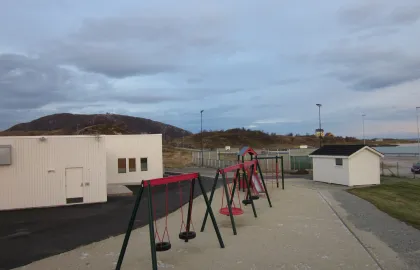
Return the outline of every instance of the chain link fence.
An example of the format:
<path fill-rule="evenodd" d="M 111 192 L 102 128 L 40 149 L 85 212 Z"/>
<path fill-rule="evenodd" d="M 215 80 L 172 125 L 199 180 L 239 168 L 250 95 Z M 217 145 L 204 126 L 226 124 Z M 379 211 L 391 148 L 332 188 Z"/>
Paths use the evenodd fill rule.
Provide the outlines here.
<path fill-rule="evenodd" d="M 420 174 L 414 174 L 411 170 L 412 166 L 413 165 L 408 162 L 404 160 L 400 160 L 402 161 L 385 161 L 381 162 L 381 175 L 385 176 L 402 177 L 419 178 L 420 180 Z"/>

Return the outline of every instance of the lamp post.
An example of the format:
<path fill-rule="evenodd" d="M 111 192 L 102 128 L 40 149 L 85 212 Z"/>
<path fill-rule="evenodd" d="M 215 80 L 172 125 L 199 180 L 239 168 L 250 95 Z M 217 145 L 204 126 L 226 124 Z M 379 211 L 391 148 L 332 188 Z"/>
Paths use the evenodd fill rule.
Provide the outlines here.
<path fill-rule="evenodd" d="M 201 165 L 203 168 L 203 134 L 202 125 L 202 121 L 203 111 L 205 110 L 201 110 L 200 112 L 201 116 Z"/>
<path fill-rule="evenodd" d="M 417 131 L 418 139 L 417 137 L 418 147 L 418 157 L 420 161 L 420 135 L 419 120 L 419 113 L 418 111 L 420 110 L 420 106 L 418 106 L 417 108 L 416 106 L 416 110 L 417 124 Z"/>
<path fill-rule="evenodd" d="M 366 114 L 362 114 L 363 129 L 363 144 L 366 145 L 365 138 L 365 118 Z"/>
<path fill-rule="evenodd" d="M 321 121 L 321 108 L 322 104 L 316 104 L 317 107 L 318 105 L 319 111 L 319 131 L 318 129 L 319 135 L 319 147 L 323 146 L 322 145 L 322 136 Z"/>

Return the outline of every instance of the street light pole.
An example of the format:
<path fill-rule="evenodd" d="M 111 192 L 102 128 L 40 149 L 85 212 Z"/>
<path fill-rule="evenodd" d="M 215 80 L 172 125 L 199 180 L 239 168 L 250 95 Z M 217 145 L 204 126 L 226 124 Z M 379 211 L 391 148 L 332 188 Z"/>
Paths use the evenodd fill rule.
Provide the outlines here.
<path fill-rule="evenodd" d="M 319 110 L 319 131 L 318 129 L 319 135 L 319 147 L 323 146 L 322 145 L 322 136 L 321 121 L 321 112 L 320 112 L 322 104 L 315 104 L 318 106 Z"/>
<path fill-rule="evenodd" d="M 202 123 L 202 119 L 203 111 L 205 110 L 201 110 L 200 112 L 201 116 L 201 165 L 203 168 L 203 157 L 204 159 L 203 152 L 203 136 Z"/>
<path fill-rule="evenodd" d="M 363 144 L 366 145 L 365 138 L 365 116 L 367 115 L 363 114 L 362 113 L 363 128 Z"/>
<path fill-rule="evenodd" d="M 418 139 L 417 137 L 418 145 L 418 157 L 420 161 L 420 135 L 419 120 L 419 113 L 418 111 L 420 110 L 420 106 L 418 106 L 417 108 L 416 106 L 416 110 L 417 124 L 417 131 Z"/>

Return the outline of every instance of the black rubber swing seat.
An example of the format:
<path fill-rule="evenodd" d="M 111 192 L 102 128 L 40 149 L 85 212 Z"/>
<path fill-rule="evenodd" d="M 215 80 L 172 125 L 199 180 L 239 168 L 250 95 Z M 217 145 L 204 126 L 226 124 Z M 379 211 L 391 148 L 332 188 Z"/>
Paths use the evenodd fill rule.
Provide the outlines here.
<path fill-rule="evenodd" d="M 258 200 L 259 198 L 260 197 L 256 195 L 252 195 L 254 196 L 251 196 L 251 200 Z"/>
<path fill-rule="evenodd" d="M 247 205 L 252 203 L 252 200 L 250 199 L 245 199 L 241 202 L 245 205 Z"/>
<path fill-rule="evenodd" d="M 179 235 L 179 239 L 186 240 L 190 240 L 196 238 L 196 232 L 192 231 L 186 232 L 188 231 L 183 231 L 185 232 L 180 232 Z"/>
<path fill-rule="evenodd" d="M 171 243 L 167 242 L 158 242 L 160 243 L 156 243 L 156 248 L 154 249 L 158 252 L 166 251 L 171 249 Z"/>

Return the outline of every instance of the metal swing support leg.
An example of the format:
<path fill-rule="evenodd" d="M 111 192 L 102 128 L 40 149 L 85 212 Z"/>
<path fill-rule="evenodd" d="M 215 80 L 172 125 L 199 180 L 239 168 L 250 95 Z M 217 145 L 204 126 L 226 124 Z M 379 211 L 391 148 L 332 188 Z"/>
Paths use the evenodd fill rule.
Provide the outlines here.
<path fill-rule="evenodd" d="M 187 235 L 190 231 L 191 218 L 192 212 L 193 201 L 194 195 L 195 179 L 193 179 L 191 183 L 190 190 L 189 204 L 187 218 L 187 223 L 186 227 Z M 185 240 L 185 242 L 188 242 L 188 236 Z"/>
<path fill-rule="evenodd" d="M 149 219 L 148 217 L 149 223 L 150 243 L 151 247 L 152 265 L 152 269 L 154 270 L 158 270 L 157 263 L 156 247 L 155 240 L 154 232 L 153 213 L 152 198 L 151 185 L 148 185 L 147 189 L 148 191 L 148 209 Z"/>
<path fill-rule="evenodd" d="M 278 164 L 279 166 L 278 161 L 278 156 L 276 155 L 275 159 L 275 163 L 276 169 L 275 167 L 276 178 L 276 182 L 277 188 L 279 188 L 279 184 L 278 173 Z"/>
<path fill-rule="evenodd" d="M 282 184 L 282 188 L 284 191 L 284 159 L 282 155 L 281 158 L 281 170 Z"/>
<path fill-rule="evenodd" d="M 131 234 L 136 216 L 141 200 L 144 189 L 144 188 L 145 187 L 141 186 L 139 192 L 138 192 L 134 207 L 129 221 L 128 228 L 127 228 L 123 243 L 119 256 L 118 261 L 116 266 L 116 270 L 120 270 L 121 268 L 124 257 L 126 250 Z"/>
<path fill-rule="evenodd" d="M 234 182 L 231 194 L 231 198 L 229 202 L 230 205 L 234 204 L 233 203 L 235 192 L 236 186 L 238 185 L 238 190 L 239 188 L 239 184 L 238 184 L 240 179 L 240 169 L 237 169 L 236 174 L 237 177 L 234 180 Z"/>
<path fill-rule="evenodd" d="M 254 215 L 255 218 L 257 218 L 257 215 L 254 202 L 251 198 L 251 189 L 252 173 L 255 169 L 253 164 L 250 168 L 251 170 L 251 172 L 248 177 L 245 170 L 244 171 L 245 182 L 247 187 L 247 198 L 251 199 L 252 208 Z"/>
<path fill-rule="evenodd" d="M 216 189 L 219 176 L 219 170 L 218 170 L 215 177 L 213 185 L 211 191 L 209 200 L 209 204 L 211 205 L 214 195 Z M 209 213 L 207 209 L 206 211 L 200 231 L 202 232 L 204 231 L 208 216 Z"/>
<path fill-rule="evenodd" d="M 207 209 L 207 211 L 210 215 L 218 240 L 221 248 L 224 248 L 225 246 L 223 241 L 213 212 L 208 198 L 203 185 L 202 182 L 200 175 L 198 175 L 198 179 L 199 185 L 205 201 Z"/>
<path fill-rule="evenodd" d="M 270 207 L 272 207 L 272 205 L 268 192 L 264 178 L 262 172 L 261 174 L 261 170 L 258 160 L 257 162 L 257 166 L 258 170 L 260 173 L 261 180 L 264 187 L 264 189 L 268 202 Z"/>

